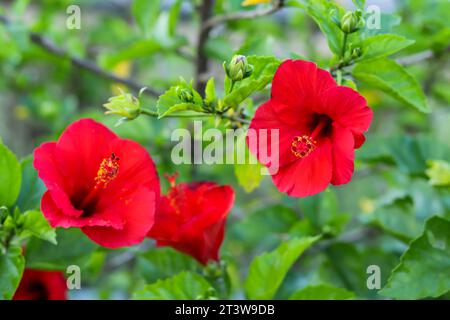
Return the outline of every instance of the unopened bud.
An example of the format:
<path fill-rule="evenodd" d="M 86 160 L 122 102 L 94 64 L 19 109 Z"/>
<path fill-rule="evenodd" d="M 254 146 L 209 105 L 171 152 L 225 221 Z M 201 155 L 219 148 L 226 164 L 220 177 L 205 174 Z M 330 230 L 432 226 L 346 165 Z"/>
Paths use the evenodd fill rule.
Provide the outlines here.
<path fill-rule="evenodd" d="M 357 47 L 352 50 L 351 57 L 352 59 L 356 59 L 360 57 L 362 53 L 361 48 L 359 47 Z"/>
<path fill-rule="evenodd" d="M 342 17 L 340 27 L 343 32 L 347 34 L 349 34 L 357 31 L 361 28 L 363 23 L 361 11 L 356 10 L 358 11 L 353 12 L 349 11 Z"/>
<path fill-rule="evenodd" d="M 131 94 L 122 92 L 120 95 L 109 98 L 108 103 L 103 105 L 108 111 L 105 112 L 105 114 L 111 114 L 118 115 L 127 119 L 132 120 L 138 117 L 140 113 L 141 108 L 139 99 L 138 99 Z"/>
<path fill-rule="evenodd" d="M 253 70 L 253 66 L 249 64 L 246 57 L 242 55 L 235 55 L 231 60 L 229 64 L 224 63 L 224 68 L 228 77 L 233 81 L 240 81 L 248 77 L 252 74 Z"/>
<path fill-rule="evenodd" d="M 177 93 L 180 100 L 187 103 L 192 102 L 194 98 L 193 94 L 191 90 L 187 88 L 178 87 L 177 89 Z"/>

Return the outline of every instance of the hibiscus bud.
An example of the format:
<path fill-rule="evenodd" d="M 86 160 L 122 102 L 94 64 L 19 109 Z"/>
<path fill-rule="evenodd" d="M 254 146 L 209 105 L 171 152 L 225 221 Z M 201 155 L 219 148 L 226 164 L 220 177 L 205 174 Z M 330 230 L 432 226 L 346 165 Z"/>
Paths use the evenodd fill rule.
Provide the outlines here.
<path fill-rule="evenodd" d="M 359 47 L 357 47 L 352 50 L 351 57 L 352 59 L 356 59 L 360 57 L 362 53 L 361 48 Z"/>
<path fill-rule="evenodd" d="M 133 120 L 139 116 L 141 109 L 139 100 L 131 94 L 122 92 L 120 95 L 109 98 L 108 103 L 103 105 L 108 111 L 105 112 L 105 114 L 113 114 L 121 116 L 129 120 Z"/>
<path fill-rule="evenodd" d="M 361 11 L 357 11 L 353 12 L 349 11 L 342 17 L 340 25 L 341 30 L 345 33 L 348 34 L 358 31 L 362 25 L 363 22 L 362 17 Z"/>
<path fill-rule="evenodd" d="M 252 74 L 253 70 L 253 66 L 249 64 L 246 57 L 242 55 L 234 55 L 229 64 L 224 63 L 224 68 L 228 77 L 233 81 L 240 81 L 248 77 Z"/>
<path fill-rule="evenodd" d="M 8 215 L 8 208 L 4 206 L 3 206 L 1 207 L 0 208 L 0 225 L 2 225 Z"/>
<path fill-rule="evenodd" d="M 181 101 L 188 103 L 193 101 L 194 97 L 192 92 L 190 89 L 186 88 L 177 87 L 176 91 L 178 96 Z"/>

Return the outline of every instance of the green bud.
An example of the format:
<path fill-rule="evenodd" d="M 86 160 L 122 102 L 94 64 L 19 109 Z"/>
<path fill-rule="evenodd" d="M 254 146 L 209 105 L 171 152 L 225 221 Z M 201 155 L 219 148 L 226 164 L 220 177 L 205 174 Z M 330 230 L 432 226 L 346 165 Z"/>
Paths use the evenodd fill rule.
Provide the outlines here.
<path fill-rule="evenodd" d="M 105 114 L 111 114 L 118 115 L 128 120 L 132 120 L 138 117 L 140 113 L 141 108 L 139 99 L 138 99 L 131 94 L 122 92 L 120 95 L 116 96 L 110 98 L 107 103 L 103 105 L 108 111 L 105 112 Z"/>
<path fill-rule="evenodd" d="M 187 88 L 177 87 L 177 94 L 180 100 L 187 103 L 192 102 L 194 98 L 193 94 L 191 90 Z"/>
<path fill-rule="evenodd" d="M 246 57 L 242 55 L 235 55 L 233 57 L 228 65 L 224 61 L 224 68 L 227 75 L 232 81 L 240 81 L 248 77 L 252 74 L 253 70 L 253 66 L 249 64 Z"/>
<path fill-rule="evenodd" d="M 357 31 L 361 28 L 363 23 L 361 11 L 357 11 L 353 12 L 349 11 L 342 17 L 340 25 L 340 28 L 344 33 L 349 34 Z"/>
<path fill-rule="evenodd" d="M 0 209 L 0 226 L 5 221 L 7 216 L 8 216 L 9 212 L 8 208 L 5 206 L 1 206 Z"/>
<path fill-rule="evenodd" d="M 362 53 L 362 51 L 360 47 L 357 47 L 352 50 L 351 57 L 352 59 L 356 59 L 360 57 Z"/>

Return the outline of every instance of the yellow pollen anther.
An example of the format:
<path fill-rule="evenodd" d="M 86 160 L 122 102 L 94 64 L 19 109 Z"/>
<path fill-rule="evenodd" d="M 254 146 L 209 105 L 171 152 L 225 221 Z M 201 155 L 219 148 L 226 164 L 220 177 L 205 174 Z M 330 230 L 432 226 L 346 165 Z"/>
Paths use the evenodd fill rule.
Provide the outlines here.
<path fill-rule="evenodd" d="M 120 159 L 113 152 L 110 157 L 103 159 L 101 163 L 95 179 L 96 184 L 96 188 L 101 186 L 104 188 L 113 180 L 117 177 L 119 170 L 119 163 Z"/>
<path fill-rule="evenodd" d="M 299 158 L 303 158 L 307 156 L 316 149 L 316 145 L 317 143 L 312 137 L 305 135 L 301 135 L 303 136 L 298 136 L 294 137 L 291 146 L 291 151 L 295 156 Z"/>

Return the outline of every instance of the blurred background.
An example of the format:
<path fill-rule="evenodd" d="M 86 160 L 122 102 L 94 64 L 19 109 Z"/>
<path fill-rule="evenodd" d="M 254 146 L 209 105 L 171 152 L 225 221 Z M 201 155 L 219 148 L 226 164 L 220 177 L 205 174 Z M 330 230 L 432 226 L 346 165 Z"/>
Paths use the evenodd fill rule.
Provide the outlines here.
<path fill-rule="evenodd" d="M 276 297 L 285 298 L 294 289 L 316 283 L 329 283 L 352 291 L 362 298 L 377 298 L 376 292 L 367 290 L 365 269 L 369 264 L 381 266 L 383 285 L 410 240 L 420 234 L 425 220 L 431 216 L 449 214 L 450 200 L 449 189 L 433 182 L 433 160 L 450 161 L 450 74 L 449 70 L 450 14 L 449 1 L 403 0 L 368 1 L 366 5 L 378 5 L 382 14 L 382 32 L 392 32 L 416 41 L 396 56 L 418 80 L 423 88 L 432 112 L 425 114 L 404 105 L 391 97 L 362 83 L 358 83 L 358 89 L 374 110 L 375 116 L 365 146 L 356 153 L 356 172 L 351 183 L 306 199 L 290 198 L 278 192 L 268 176 L 259 181 L 243 183 L 246 168 L 230 165 L 208 165 L 175 166 L 170 159 L 172 130 L 181 127 L 190 128 L 192 120 L 139 118 L 116 127 L 117 117 L 104 115 L 102 105 L 120 89 L 137 94 L 141 85 L 152 89 L 142 97 L 143 106 L 154 108 L 158 96 L 183 77 L 200 88 L 206 79 L 214 75 L 219 95 L 222 89 L 224 74 L 222 63 L 237 53 L 248 55 L 274 55 L 280 59 L 302 57 L 328 69 L 332 56 L 324 36 L 313 20 L 301 10 L 287 7 L 273 14 L 250 20 L 236 21 L 215 27 L 202 42 L 203 54 L 197 53 L 202 22 L 198 7 L 201 1 L 150 0 L 140 8 L 127 0 L 22 0 L 12 1 L 0 0 L 0 136 L 5 144 L 20 157 L 26 157 L 43 141 L 55 140 L 67 125 L 80 117 L 92 117 L 104 123 L 121 136 L 138 141 L 148 149 L 158 166 L 158 173 L 180 171 L 180 181 L 211 180 L 221 184 L 230 184 L 236 189 L 237 199 L 229 219 L 225 243 L 221 252 L 227 262 L 232 297 L 243 298 L 242 281 L 251 260 L 255 255 L 274 248 L 291 234 L 312 234 L 324 230 L 338 238 L 310 253 L 290 273 Z M 126 298 L 137 287 L 171 275 L 180 270 L 199 267 L 190 259 L 169 249 L 149 250 L 153 245 L 149 239 L 141 246 L 125 251 L 108 252 L 83 241 L 73 244 L 74 234 L 63 233 L 57 253 L 36 239 L 31 245 L 37 249 L 27 257 L 27 266 L 42 266 L 46 255 L 56 267 L 59 261 L 75 258 L 61 257 L 64 245 L 80 247 L 77 258 L 85 265 L 83 290 L 70 292 L 72 298 Z M 256 9 L 241 6 L 241 0 L 216 0 L 213 5 L 211 15 Z M 76 4 L 81 10 L 81 29 L 66 28 L 67 8 Z M 248 101 L 248 114 L 270 96 L 269 88 Z M 353 8 L 352 1 L 336 1 L 347 8 Z M 114 76 L 131 81 L 116 82 Z M 213 120 L 203 126 L 215 126 Z"/>

